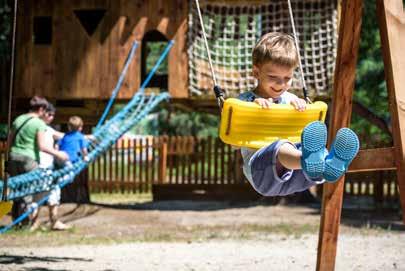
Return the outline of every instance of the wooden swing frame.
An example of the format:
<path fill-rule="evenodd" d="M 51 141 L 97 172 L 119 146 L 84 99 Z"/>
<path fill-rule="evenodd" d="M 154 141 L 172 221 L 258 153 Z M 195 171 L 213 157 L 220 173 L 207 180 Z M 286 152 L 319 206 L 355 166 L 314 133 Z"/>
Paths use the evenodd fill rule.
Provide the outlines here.
<path fill-rule="evenodd" d="M 402 211 L 405 210 L 405 112 L 402 105 L 405 98 L 405 62 L 400 60 L 403 55 L 401 45 L 405 43 L 405 14 L 402 1 L 398 0 L 376 0 L 379 25 L 387 86 L 392 120 L 393 140 L 393 147 L 376 149 L 361 150 L 356 158 L 350 166 L 349 172 L 391 170 L 396 169 Z M 335 136 L 338 129 L 350 125 L 353 93 L 361 27 L 363 0 L 339 0 L 340 18 L 337 54 L 335 70 L 334 83 L 328 143 Z M 323 195 L 316 270 L 321 271 L 330 271 L 335 269 L 336 254 L 338 234 L 341 215 L 345 177 L 343 176 L 338 182 L 325 184 L 323 188 Z M 405 224 L 404 214 L 402 218 Z"/>

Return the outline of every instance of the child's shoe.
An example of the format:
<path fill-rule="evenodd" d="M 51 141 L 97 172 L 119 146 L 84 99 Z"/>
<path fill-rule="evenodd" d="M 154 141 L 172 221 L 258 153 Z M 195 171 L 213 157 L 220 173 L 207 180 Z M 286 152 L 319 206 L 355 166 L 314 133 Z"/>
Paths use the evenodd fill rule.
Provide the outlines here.
<path fill-rule="evenodd" d="M 354 158 L 357 154 L 359 150 L 359 140 L 357 136 L 351 129 L 347 128 L 341 128 L 337 133 L 336 137 L 331 146 L 329 154 L 325 159 L 325 171 L 323 174 L 324 179 L 329 182 L 335 182 L 347 171 L 348 167 Z"/>
<path fill-rule="evenodd" d="M 325 158 L 328 153 L 326 148 L 327 134 L 327 129 L 324 123 L 319 121 L 315 121 L 307 125 L 304 129 L 301 135 L 301 147 L 302 151 L 301 164 L 302 168 L 307 175 L 312 178 L 316 178 L 321 176 L 325 169 Z"/>

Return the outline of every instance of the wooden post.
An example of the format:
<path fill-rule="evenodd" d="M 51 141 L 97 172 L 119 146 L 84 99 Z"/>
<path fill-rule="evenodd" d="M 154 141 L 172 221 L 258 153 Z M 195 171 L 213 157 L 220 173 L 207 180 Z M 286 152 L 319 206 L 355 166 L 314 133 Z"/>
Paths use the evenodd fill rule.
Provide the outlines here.
<path fill-rule="evenodd" d="M 192 183 L 192 165 L 195 161 L 194 156 L 194 151 L 195 141 L 193 136 L 189 136 L 188 139 L 189 143 L 188 148 L 188 156 L 187 154 L 188 160 L 187 158 L 188 164 L 188 172 L 187 183 L 190 184 Z"/>
<path fill-rule="evenodd" d="M 150 177 L 150 159 L 149 155 L 151 147 L 150 138 L 148 137 L 146 138 L 145 139 L 145 175 L 144 190 L 142 191 L 146 192 L 150 191 L 149 186 L 150 182 L 151 184 Z"/>
<path fill-rule="evenodd" d="M 374 201 L 378 209 L 380 210 L 382 206 L 382 204 L 384 200 L 384 193 L 383 189 L 384 183 L 384 171 L 380 171 L 375 174 L 376 178 L 374 183 L 373 190 Z"/>
<path fill-rule="evenodd" d="M 244 175 L 242 169 L 242 159 L 241 152 L 238 150 L 233 150 L 234 154 L 234 175 L 235 177 L 233 181 L 233 184 L 238 184 L 243 183 L 244 179 Z"/>
<path fill-rule="evenodd" d="M 362 0 L 341 0 L 341 8 L 339 34 L 336 63 L 334 80 L 333 99 L 332 110 L 329 129 L 329 145 L 335 136 L 338 129 L 342 127 L 349 126 L 351 117 L 352 100 L 352 96 L 354 85 L 361 26 L 362 4 Z M 340 220 L 343 196 L 344 182 L 344 175 L 337 183 L 324 185 L 322 211 L 319 237 L 317 261 L 317 271 L 330 271 L 334 270 L 335 265 L 337 242 Z"/>
<path fill-rule="evenodd" d="M 405 13 L 403 9 L 403 4 L 401 0 L 377 0 L 377 9 L 379 21 L 380 33 L 382 46 L 386 80 L 387 84 L 392 121 L 393 139 L 394 150 L 397 170 L 397 181 L 399 189 L 399 194 L 403 212 L 405 208 L 405 118 L 405 60 L 403 52 L 403 46 L 405 43 Z M 405 224 L 405 215 L 402 215 L 403 221 Z"/>
<path fill-rule="evenodd" d="M 160 151 L 159 156 L 159 178 L 158 182 L 160 183 L 164 183 L 168 180 L 166 180 L 167 164 L 167 158 L 168 146 L 166 138 L 162 138 L 161 141 Z"/>

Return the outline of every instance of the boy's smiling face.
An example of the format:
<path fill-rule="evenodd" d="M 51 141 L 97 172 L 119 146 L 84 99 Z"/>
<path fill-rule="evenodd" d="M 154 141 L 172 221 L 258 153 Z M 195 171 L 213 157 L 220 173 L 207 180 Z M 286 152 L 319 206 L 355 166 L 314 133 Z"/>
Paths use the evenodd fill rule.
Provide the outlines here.
<path fill-rule="evenodd" d="M 256 89 L 256 93 L 263 98 L 277 98 L 284 92 L 290 88 L 291 86 L 293 75 L 295 68 L 292 68 L 271 63 L 267 62 L 262 64 L 253 66 L 253 75 L 258 81 L 258 85 Z"/>

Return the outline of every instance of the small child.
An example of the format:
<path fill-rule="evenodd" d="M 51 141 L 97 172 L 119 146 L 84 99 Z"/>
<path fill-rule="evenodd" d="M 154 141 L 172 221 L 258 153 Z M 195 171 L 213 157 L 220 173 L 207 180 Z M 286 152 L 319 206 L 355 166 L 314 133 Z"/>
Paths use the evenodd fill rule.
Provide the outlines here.
<path fill-rule="evenodd" d="M 330 152 L 326 149 L 327 133 L 326 127 L 322 122 L 316 121 L 307 125 L 302 132 L 300 144 L 294 144 L 286 140 L 280 140 L 258 150 L 247 148 L 241 148 L 241 153 L 244 161 L 243 170 L 246 177 L 257 192 L 266 196 L 286 195 L 305 190 L 312 186 L 326 181 L 335 183 L 347 170 L 349 165 L 356 155 L 359 149 L 359 140 L 355 133 L 346 127 L 339 130 L 331 146 Z M 274 32 L 265 35 L 260 39 L 254 48 L 252 55 L 253 59 L 253 75 L 258 81 L 256 89 L 241 94 L 238 99 L 256 103 L 270 111 L 273 103 L 290 104 L 298 111 L 306 111 L 306 101 L 288 92 L 292 82 L 294 70 L 298 65 L 298 55 L 293 38 L 286 34 Z"/>
<path fill-rule="evenodd" d="M 59 142 L 59 150 L 63 151 L 67 153 L 69 157 L 69 162 L 74 163 L 81 158 L 86 159 L 87 153 L 87 149 L 88 143 L 84 136 L 81 132 L 83 128 L 83 122 L 81 118 L 77 116 L 73 116 L 69 118 L 68 125 L 69 132 L 67 132 Z"/>

